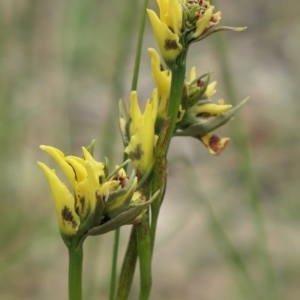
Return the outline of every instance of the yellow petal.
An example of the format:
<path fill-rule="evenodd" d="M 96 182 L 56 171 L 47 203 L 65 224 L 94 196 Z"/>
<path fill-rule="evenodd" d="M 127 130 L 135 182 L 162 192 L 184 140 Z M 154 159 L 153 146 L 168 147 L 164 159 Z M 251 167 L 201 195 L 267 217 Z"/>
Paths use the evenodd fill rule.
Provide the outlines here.
<path fill-rule="evenodd" d="M 97 162 L 90 153 L 85 147 L 82 147 L 83 154 L 85 161 L 87 161 L 91 162 L 94 167 L 95 177 L 96 175 L 99 181 L 99 177 L 103 177 L 105 174 L 105 168 L 104 164 Z"/>
<path fill-rule="evenodd" d="M 161 115 L 165 112 L 167 108 L 170 91 L 171 81 L 171 72 L 166 70 L 167 71 L 161 71 L 160 64 L 160 58 L 158 54 L 153 48 L 149 48 L 148 51 L 151 57 L 151 65 L 152 75 L 157 85 L 160 98 L 160 102 L 158 110 L 158 114 Z"/>
<path fill-rule="evenodd" d="M 193 66 L 190 71 L 189 78 L 189 82 L 191 82 L 196 79 L 196 70 L 195 66 Z"/>
<path fill-rule="evenodd" d="M 157 0 L 158 6 L 159 6 L 160 16 L 160 20 L 164 23 L 170 28 L 171 28 L 174 33 L 178 35 L 181 33 L 182 21 L 182 9 L 181 5 L 178 0 Z"/>
<path fill-rule="evenodd" d="M 193 35 L 193 38 L 197 38 L 200 37 L 203 32 L 208 24 L 212 16 L 213 9 L 211 7 L 207 9 L 204 14 L 196 23 L 196 30 Z"/>
<path fill-rule="evenodd" d="M 126 135 L 126 122 L 124 118 L 120 118 L 119 120 L 119 124 L 122 136 L 125 137 Z"/>
<path fill-rule="evenodd" d="M 42 145 L 41 144 L 40 148 L 49 154 L 57 163 L 61 168 L 67 177 L 73 189 L 75 189 L 76 185 L 76 177 L 73 170 L 71 166 L 66 162 L 64 154 L 59 150 L 53 147 Z"/>
<path fill-rule="evenodd" d="M 130 130 L 130 135 L 132 135 L 136 133 L 138 127 L 141 122 L 142 118 L 142 116 L 139 105 L 137 97 L 137 93 L 136 91 L 132 91 L 130 95 L 130 115 L 131 119 Z"/>
<path fill-rule="evenodd" d="M 132 161 L 133 164 L 136 169 L 140 169 L 143 173 L 146 172 L 149 167 L 152 163 L 154 158 L 153 157 L 154 146 L 155 136 L 154 131 L 155 121 L 153 117 L 153 110 L 156 100 L 150 103 L 148 99 L 145 110 L 145 112 L 143 116 L 142 121 L 139 125 L 135 134 L 131 137 L 129 145 L 125 148 L 125 152 L 129 155 L 129 157 Z"/>
<path fill-rule="evenodd" d="M 160 20 L 154 11 L 148 9 L 147 11 L 150 19 L 155 36 L 162 55 L 162 56 L 166 62 L 166 63 L 170 63 L 174 61 L 180 53 L 182 49 L 182 45 L 179 42 L 179 36 L 171 31 L 166 24 L 161 21 Z"/>
<path fill-rule="evenodd" d="M 52 170 L 44 164 L 38 161 L 38 165 L 41 167 L 45 174 L 49 183 L 54 199 L 58 220 L 59 226 L 60 232 L 61 230 L 62 235 L 73 236 L 75 235 L 79 227 L 80 223 L 80 217 L 76 214 L 74 204 L 74 199 L 73 195 L 69 192 L 68 188 L 62 183 L 56 175 L 54 170 Z"/>
<path fill-rule="evenodd" d="M 207 113 L 213 115 L 219 115 L 226 112 L 227 111 L 233 106 L 231 105 L 221 105 L 217 104 L 207 103 L 208 104 L 199 105 L 195 106 L 195 112 L 196 114 L 203 113 Z"/>
<path fill-rule="evenodd" d="M 75 178 L 77 182 L 81 182 L 82 181 L 87 177 L 87 173 L 85 168 L 84 165 L 84 160 L 78 157 L 72 156 L 69 156 L 65 157 L 66 162 L 72 167 L 75 174 Z"/>
<path fill-rule="evenodd" d="M 205 95 L 208 99 L 212 97 L 216 92 L 215 86 L 216 88 L 217 81 L 213 81 L 215 82 L 211 82 L 207 87 L 206 92 L 205 90 Z"/>

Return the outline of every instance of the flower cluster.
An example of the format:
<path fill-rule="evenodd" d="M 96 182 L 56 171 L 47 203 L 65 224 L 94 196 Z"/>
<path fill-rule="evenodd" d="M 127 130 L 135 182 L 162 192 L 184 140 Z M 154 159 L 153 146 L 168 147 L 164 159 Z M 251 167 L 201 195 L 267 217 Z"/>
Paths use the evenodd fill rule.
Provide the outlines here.
<path fill-rule="evenodd" d="M 219 100 L 217 104 L 212 102 L 211 97 L 216 93 L 216 82 L 209 83 L 210 78 L 210 74 L 205 74 L 199 77 L 196 77 L 196 70 L 194 66 L 190 72 L 189 80 L 185 82 L 183 92 L 182 100 L 181 104 L 184 110 L 183 115 L 180 120 L 176 125 L 176 129 L 174 133 L 175 136 L 190 136 L 199 139 L 208 149 L 211 154 L 216 155 L 220 154 L 227 144 L 230 138 L 222 138 L 212 133 L 212 131 L 228 122 L 236 111 L 238 107 L 232 108 L 232 105 L 224 104 L 224 100 Z"/>
<path fill-rule="evenodd" d="M 137 92 L 133 91 L 130 96 L 130 103 L 129 116 L 125 107 L 120 118 L 120 126 L 125 146 L 125 152 L 131 160 L 136 170 L 139 178 L 146 174 L 153 163 L 155 144 L 156 146 L 157 136 L 155 133 L 155 125 L 158 108 L 158 101 L 157 90 L 155 89 L 150 100 L 147 101 L 144 113 L 141 112 L 137 97 Z"/>
<path fill-rule="evenodd" d="M 209 1 L 203 0 L 157 0 L 160 12 L 159 16 L 152 10 L 148 10 L 148 14 L 152 25 L 155 36 L 163 58 L 168 66 L 172 68 L 177 57 L 181 52 L 187 50 L 188 45 L 201 39 L 204 33 L 212 33 L 212 27 L 219 23 L 221 16 L 221 12 L 213 13 L 214 9 L 214 6 L 210 5 Z"/>
<path fill-rule="evenodd" d="M 70 239 L 75 236 L 80 236 L 102 234 L 115 229 L 125 224 L 133 223 L 139 220 L 146 207 L 150 204 L 152 200 L 146 202 L 145 197 L 137 191 L 137 178 L 134 170 L 129 179 L 123 168 L 117 166 L 115 171 L 110 175 L 108 173 L 108 163 L 100 163 L 95 160 L 85 147 L 82 148 L 83 154 L 83 158 L 72 156 L 66 156 L 59 150 L 53 147 L 47 146 L 41 146 L 41 149 L 48 153 L 58 164 L 68 179 L 72 192 L 68 188 L 56 175 L 55 170 L 51 170 L 48 166 L 40 162 L 37 162 L 44 172 L 47 178 L 54 198 L 60 232 L 66 244 L 70 244 Z"/>

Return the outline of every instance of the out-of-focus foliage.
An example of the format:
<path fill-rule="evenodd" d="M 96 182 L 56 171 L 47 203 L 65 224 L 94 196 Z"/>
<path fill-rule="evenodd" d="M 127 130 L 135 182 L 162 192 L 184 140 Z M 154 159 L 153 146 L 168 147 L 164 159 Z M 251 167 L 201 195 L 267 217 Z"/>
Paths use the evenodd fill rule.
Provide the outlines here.
<path fill-rule="evenodd" d="M 132 7 L 133 25 L 123 23 L 129 10 L 127 1 L 1 0 L 0 5 L 0 202 L 0 298 L 4 300 L 25 299 L 67 299 L 67 253 L 58 235 L 55 212 L 47 183 L 36 164 L 37 159 L 51 163 L 37 147 L 41 144 L 49 144 L 62 149 L 67 154 L 80 154 L 81 146 L 87 146 L 93 138 L 97 138 L 96 157 L 102 160 L 107 155 L 112 163 L 120 162 L 123 148 L 117 127 L 118 118 L 117 103 L 120 97 L 127 101 L 132 73 L 139 15 L 137 7 Z M 251 99 L 241 112 L 248 132 L 254 167 L 260 185 L 262 210 L 266 226 L 268 245 L 280 292 L 284 299 L 295 300 L 300 298 L 298 279 L 300 275 L 299 243 L 300 211 L 300 136 L 298 130 L 300 111 L 299 101 L 300 55 L 300 1 L 292 0 L 287 6 L 283 1 L 276 4 L 271 0 L 256 2 L 245 0 L 237 1 L 220 1 L 224 23 L 234 26 L 248 26 L 248 30 L 242 33 L 224 33 L 228 42 L 231 66 L 240 99 L 250 95 Z M 195 140 L 174 138 L 169 157 L 169 177 L 168 188 L 159 223 L 153 270 L 154 285 L 152 299 L 204 299 L 240 299 L 237 287 L 239 280 L 230 266 L 212 226 L 207 201 L 233 244 L 241 254 L 252 276 L 259 286 L 261 277 L 260 259 L 256 254 L 253 220 L 239 170 L 239 156 L 231 143 L 220 157 L 212 157 Z M 112 235 L 87 241 L 84 291 L 87 299 L 107 299 L 112 242 Z M 218 80 L 217 96 L 224 97 L 223 84 L 212 38 L 191 46 L 189 66 L 196 65 L 198 72 L 213 70 L 212 80 Z M 148 21 L 138 92 L 146 100 L 154 86 L 150 71 L 150 61 L 146 48 L 156 44 Z M 220 132 L 230 137 L 230 127 L 235 125 L 234 120 Z M 122 242 L 126 241 L 128 229 L 124 228 Z"/>

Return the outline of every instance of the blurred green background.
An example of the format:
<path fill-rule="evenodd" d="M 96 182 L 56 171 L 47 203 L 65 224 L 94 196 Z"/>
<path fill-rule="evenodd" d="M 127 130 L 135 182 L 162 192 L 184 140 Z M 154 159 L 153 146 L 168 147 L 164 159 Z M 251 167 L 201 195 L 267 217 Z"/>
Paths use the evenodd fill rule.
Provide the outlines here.
<path fill-rule="evenodd" d="M 241 299 L 299 299 L 300 250 L 300 136 L 299 132 L 300 100 L 299 80 L 300 76 L 300 1 L 294 0 L 289 2 L 273 1 L 228 0 L 220 2 L 217 8 L 223 11 L 222 25 L 249 27 L 244 33 L 220 33 L 191 47 L 188 63 L 189 67 L 195 65 L 199 74 L 214 70 L 213 80 L 218 80 L 216 99 L 223 98 L 232 103 L 251 95 L 251 100 L 231 123 L 217 132 L 232 140 L 223 154 L 213 158 L 197 140 L 174 138 L 169 156 L 169 177 L 167 193 L 160 217 L 154 258 L 152 299 L 226 300 Z M 67 250 L 59 236 L 53 202 L 47 182 L 36 163 L 38 159 L 55 168 L 54 162 L 38 148 L 40 144 L 53 145 L 68 154 L 80 155 L 81 148 L 97 138 L 96 156 L 100 161 L 107 155 L 112 165 L 121 162 L 123 148 L 117 127 L 118 117 L 117 101 L 122 98 L 128 102 L 142 2 L 135 0 L 122 1 L 80 0 L 0 0 L 0 7 L 0 237 L 0 300 L 29 299 L 67 299 Z M 107 299 L 109 282 L 113 234 L 108 234 L 102 237 L 88 239 L 85 245 L 84 276 L 84 299 Z M 150 71 L 150 62 L 146 49 L 152 47 L 157 48 L 150 25 L 147 20 L 138 89 L 139 97 L 142 101 L 149 97 L 154 86 Z M 130 228 L 122 227 L 120 265 Z M 136 280 L 130 299 L 137 299 L 138 284 Z M 157 9 L 155 1 L 150 1 L 150 7 Z"/>

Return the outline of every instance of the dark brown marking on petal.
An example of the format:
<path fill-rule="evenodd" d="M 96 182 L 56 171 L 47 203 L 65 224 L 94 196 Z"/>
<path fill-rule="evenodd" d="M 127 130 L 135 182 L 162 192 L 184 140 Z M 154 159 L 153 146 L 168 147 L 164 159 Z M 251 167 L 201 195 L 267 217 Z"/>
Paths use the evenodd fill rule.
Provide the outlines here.
<path fill-rule="evenodd" d="M 167 50 L 175 50 L 179 49 L 177 42 L 175 40 L 167 39 L 166 38 L 164 48 Z"/>
<path fill-rule="evenodd" d="M 200 79 L 197 81 L 197 86 L 199 87 L 203 87 L 206 83 L 207 82 Z"/>
<path fill-rule="evenodd" d="M 129 157 L 132 161 L 136 160 L 140 160 L 142 156 L 144 153 L 141 147 L 141 144 L 138 144 L 136 147 L 136 149 L 134 151 L 130 152 L 128 156 L 129 156 Z"/>
<path fill-rule="evenodd" d="M 119 181 L 122 188 L 125 187 L 128 181 L 128 177 L 124 177 L 117 174 L 113 177 L 113 180 Z"/>
<path fill-rule="evenodd" d="M 211 117 L 213 115 L 207 112 L 202 112 L 195 115 L 197 116 L 195 117 L 204 118 L 206 119 Z"/>
<path fill-rule="evenodd" d="M 81 199 L 80 200 L 81 210 L 84 211 L 85 203 L 85 197 L 83 196 L 79 198 Z"/>
<path fill-rule="evenodd" d="M 73 223 L 74 221 L 72 214 L 70 210 L 67 206 L 64 206 L 63 210 L 62 211 L 62 218 L 64 221 L 68 221 Z"/>
<path fill-rule="evenodd" d="M 168 26 L 169 30 L 173 33 L 174 33 L 174 29 L 170 26 Z"/>
<path fill-rule="evenodd" d="M 228 142 L 228 139 L 223 145 L 219 142 L 221 142 L 221 138 L 220 137 L 216 135 L 212 135 L 210 138 L 209 142 L 209 146 L 215 153 L 215 155 L 219 155 L 224 149 L 226 146 Z"/>
<path fill-rule="evenodd" d="M 101 184 L 105 181 L 104 180 L 103 176 L 99 176 L 98 180 L 100 185 L 103 185 Z"/>
<path fill-rule="evenodd" d="M 75 228 L 73 229 L 77 228 L 77 224 L 73 219 L 72 224 L 72 228 Z"/>
<path fill-rule="evenodd" d="M 68 163 L 71 167 L 73 170 L 75 176 L 75 180 L 78 181 L 76 172 L 73 166 L 69 163 Z"/>

